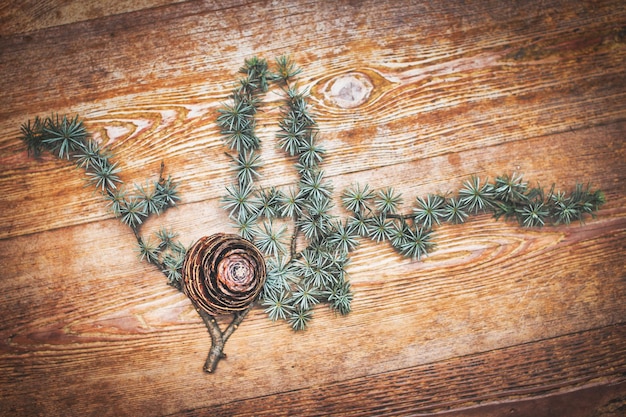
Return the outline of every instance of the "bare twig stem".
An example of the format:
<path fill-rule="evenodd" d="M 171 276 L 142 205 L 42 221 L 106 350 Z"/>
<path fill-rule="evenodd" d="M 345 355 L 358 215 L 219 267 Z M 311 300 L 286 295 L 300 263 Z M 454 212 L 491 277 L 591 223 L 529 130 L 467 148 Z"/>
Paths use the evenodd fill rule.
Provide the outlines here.
<path fill-rule="evenodd" d="M 291 238 L 290 247 L 290 261 L 294 259 L 296 255 L 297 249 L 297 239 L 299 232 L 298 222 L 299 220 L 299 216 L 295 214 L 294 217 L 294 231 Z"/>
<path fill-rule="evenodd" d="M 413 217 L 409 214 L 404 215 L 402 214 L 388 213 L 387 212 L 386 217 L 392 219 L 406 220 L 411 218 Z"/>
<path fill-rule="evenodd" d="M 223 351 L 227 340 L 238 327 L 244 319 L 252 307 L 252 304 L 249 307 L 235 314 L 231 322 L 223 332 L 220 328 L 215 317 L 197 308 L 199 314 L 206 326 L 211 338 L 211 347 L 203 369 L 208 373 L 214 373 L 218 363 L 221 359 L 226 357 L 226 355 Z"/>

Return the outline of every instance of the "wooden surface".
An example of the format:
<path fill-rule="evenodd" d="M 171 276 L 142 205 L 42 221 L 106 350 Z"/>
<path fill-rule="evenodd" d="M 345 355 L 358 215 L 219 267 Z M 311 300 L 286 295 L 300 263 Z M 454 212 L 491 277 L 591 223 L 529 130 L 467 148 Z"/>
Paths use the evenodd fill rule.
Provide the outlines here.
<path fill-rule="evenodd" d="M 122 416 L 281 415 L 614 416 L 626 413 L 626 154 L 626 7 L 622 1 L 290 1 L 286 2 L 50 1 L 5 2 L 0 8 L 0 415 Z M 132 233 L 109 213 L 98 195 L 85 186 L 80 171 L 47 155 L 40 162 L 29 158 L 18 138 L 21 122 L 55 112 L 81 115 L 96 138 L 112 146 L 128 183 L 157 177 L 161 160 L 180 184 L 183 203 L 147 226 L 170 225 L 187 245 L 202 236 L 232 228 L 218 200 L 232 175 L 214 119 L 244 59 L 256 55 L 270 59 L 288 53 L 304 68 L 300 84 L 310 88 L 327 156 L 324 166 L 337 191 L 356 181 L 375 187 L 395 186 L 409 202 L 417 196 L 456 189 L 466 177 L 522 172 L 528 181 L 569 189 L 580 179 L 604 190 L 609 203 L 583 225 L 528 230 L 482 215 L 463 225 L 442 227 L 436 231 L 437 251 L 420 263 L 399 258 L 387 245 L 364 242 L 355 253 L 349 270 L 355 294 L 352 314 L 339 318 L 320 305 L 309 330 L 295 334 L 284 324 L 270 322 L 260 308 L 255 309 L 227 343 L 227 355 L 213 376 L 201 372 L 210 341 L 205 327 L 185 296 L 165 284 L 163 274 L 137 259 Z M 259 123 L 265 164 L 263 184 L 286 185 L 296 177 L 274 145 L 277 116 L 274 94 Z M 372 92 L 359 103 L 357 90 L 337 94 L 332 85 L 347 77 Z"/>

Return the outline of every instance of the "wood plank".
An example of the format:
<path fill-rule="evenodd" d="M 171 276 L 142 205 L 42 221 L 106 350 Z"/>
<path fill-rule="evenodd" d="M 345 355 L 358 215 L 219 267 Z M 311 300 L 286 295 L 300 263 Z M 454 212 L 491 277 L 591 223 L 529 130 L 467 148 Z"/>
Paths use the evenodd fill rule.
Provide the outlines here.
<path fill-rule="evenodd" d="M 306 66 L 305 86 L 312 88 L 328 157 L 326 168 L 330 177 L 408 162 L 407 171 L 428 162 L 429 169 L 445 155 L 455 168 L 451 175 L 464 177 L 481 172 L 492 176 L 502 172 L 484 168 L 509 151 L 501 145 L 623 120 L 626 113 L 623 87 L 626 83 L 622 69 L 626 51 L 618 32 L 619 12 L 614 25 L 589 26 L 583 31 L 572 31 L 571 24 L 545 31 L 541 40 L 530 44 L 521 36 L 508 40 L 504 26 L 487 32 L 492 36 L 468 47 L 472 38 L 454 39 L 460 52 L 451 54 L 451 46 L 430 52 L 428 59 L 416 60 L 414 51 L 398 50 L 414 60 L 399 64 L 379 60 L 363 64 L 331 61 L 333 68 L 319 68 L 316 64 Z M 56 110 L 79 111 L 95 135 L 111 145 L 123 163 L 127 181 L 141 181 L 156 174 L 163 159 L 183 184 L 186 203 L 215 198 L 223 193 L 223 178 L 227 176 L 228 164 L 214 121 L 216 107 L 225 97 L 244 56 L 236 56 L 227 62 L 209 61 L 222 67 L 169 88 L 160 81 L 141 82 L 142 94 L 99 95 L 96 102 L 83 102 L 80 95 L 107 90 L 106 78 L 94 80 L 96 84 L 76 85 L 74 76 L 65 80 L 64 91 L 72 91 L 72 109 L 59 102 L 46 101 L 58 96 L 54 91 L 28 96 L 42 83 L 13 78 L 35 73 L 10 72 L 0 83 L 5 82 L 4 109 L 14 115 L 25 102 L 40 115 Z M 3 163 L 11 167 L 0 179 L 0 189 L 6 190 L 1 209 L 9 215 L 0 236 L 11 237 L 17 230 L 26 233 L 111 217 L 101 207 L 98 197 L 81 191 L 84 183 L 80 176 L 70 175 L 71 169 L 48 160 L 43 165 L 29 159 L 18 140 L 19 126 L 28 118 L 7 115 L 6 123 L 0 124 Z M 356 109 L 340 109 L 325 102 L 325 86 L 336 77 L 356 69 L 377 80 L 371 101 Z M 78 42 L 72 31 L 84 33 L 79 42 L 99 57 L 119 52 L 119 60 L 128 56 L 118 50 L 132 47 L 129 39 L 121 40 L 119 45 L 110 46 L 101 27 L 81 24 L 56 29 L 59 43 Z M 263 155 L 271 169 L 265 171 L 266 178 L 289 178 L 290 166 L 274 148 L 276 112 L 271 110 L 260 132 L 267 143 Z M 50 42 L 41 40 L 20 46 L 16 38 L 5 39 L 7 68 L 50 52 Z M 581 132 L 577 142 L 591 148 L 606 147 L 607 152 L 623 152 L 617 126 L 610 134 L 619 136 L 607 144 L 603 138 L 592 144 L 584 136 L 595 132 Z M 69 69 L 50 67 L 37 69 L 37 78 L 59 80 Z M 66 45 L 67 61 L 81 64 L 85 54 L 77 45 Z M 137 24 L 124 35 L 149 39 L 152 25 Z M 167 27 L 182 25 L 190 16 L 180 11 L 167 19 Z M 49 184 L 63 183 L 65 192 L 51 203 Z M 108 17 L 109 24 L 121 28 L 131 16 L 125 15 Z M 115 83 L 116 88 L 135 88 L 137 80 L 119 79 Z M 175 51 L 176 37 L 164 37 L 162 47 Z M 528 37 L 537 35 L 533 25 L 519 29 Z M 160 9 L 145 11 L 143 19 L 156 18 Z M 435 187 L 430 178 L 420 179 L 426 191 Z M 187 59 L 204 60 L 205 54 L 188 52 Z M 11 85 L 28 85 L 13 98 Z M 367 49 L 372 58 L 384 52 L 379 47 Z M 53 206 L 68 214 L 61 221 L 54 213 Z M 504 167 L 505 172 L 524 167 L 517 163 Z M 586 171 L 577 175 L 598 184 L 604 179 L 586 178 Z M 533 167 L 522 172 L 537 180 Z M 511 15 L 509 23 L 519 23 L 520 15 Z M 610 170 L 623 173 L 623 166 L 617 165 Z M 551 148 L 553 155 L 563 154 L 562 149 Z M 440 179 L 447 190 L 449 178 Z M 385 11 L 391 16 L 398 12 L 394 9 Z M 624 158 L 612 158 L 619 165 Z M 381 31 L 397 29 L 381 26 Z M 573 178 L 565 177 L 568 187 Z M 450 38 L 440 34 L 441 42 Z M 133 48 L 146 49 L 135 43 Z"/>
<path fill-rule="evenodd" d="M 0 385 L 12 384 L 7 403 L 24 410 L 51 413 L 58 402 L 80 414 L 163 414 L 277 394 L 285 390 L 307 389 L 357 378 L 367 378 L 393 370 L 432 365 L 437 362 L 512 347 L 534 350 L 526 345 L 576 333 L 577 343 L 567 338 L 563 345 L 582 350 L 569 352 L 572 369 L 559 369 L 541 355 L 552 352 L 538 347 L 532 358 L 521 361 L 530 368 L 519 371 L 539 378 L 538 386 L 556 377 L 546 371 L 563 372 L 561 385 L 570 387 L 601 377 L 611 381 L 619 379 L 624 337 L 612 333 L 626 318 L 623 300 L 626 295 L 623 259 L 626 225 L 625 218 L 601 218 L 582 226 L 540 231 L 522 231 L 516 227 L 484 218 L 459 226 L 439 230 L 439 250 L 422 263 L 399 259 L 386 245 L 365 244 L 354 255 L 350 272 L 355 291 L 354 312 L 341 319 L 320 306 L 309 331 L 295 335 L 285 324 L 272 324 L 259 309 L 246 320 L 226 346 L 229 359 L 220 364 L 216 378 L 209 378 L 200 371 L 208 346 L 207 333 L 185 296 L 166 286 L 160 273 L 138 262 L 129 247 L 133 238 L 114 220 L 96 223 L 0 241 L 0 252 L 10 259 L 0 293 L 5 294 L 0 313 L 7 320 L 0 329 L 3 359 Z M 583 363 L 588 360 L 601 375 L 589 376 L 573 365 L 574 358 Z M 601 326 L 609 335 L 590 338 L 585 332 Z M 604 349 L 593 344 L 606 337 L 610 340 Z M 187 224 L 187 237 L 202 232 Z M 75 397 L 82 389 L 99 397 Z M 220 226 L 209 221 L 205 230 L 210 233 Z M 151 393 L 157 390 L 163 398 L 155 404 Z M 491 385 L 492 373 L 478 380 Z M 42 395 L 58 399 L 53 403 L 46 402 Z M 485 370 L 497 369 L 487 360 Z M 598 366 L 601 357 L 611 363 Z M 617 359 L 604 354 L 614 350 Z M 448 381 L 449 375 L 434 375 Z M 587 357 L 590 350 L 600 355 Z M 508 368 L 497 371 L 508 374 Z"/>
<path fill-rule="evenodd" d="M 445 149 L 428 156 L 408 155 L 410 151 L 421 144 L 404 144 L 390 139 L 386 142 L 352 145 L 328 138 L 324 142 L 329 154 L 326 165 L 331 176 L 376 169 L 373 186 L 383 186 L 390 183 L 384 171 L 396 177 L 395 169 L 406 171 L 422 167 L 433 173 L 431 178 L 421 176 L 419 185 L 427 192 L 436 187 L 450 190 L 450 178 L 457 187 L 461 179 L 473 174 L 495 175 L 502 172 L 519 171 L 526 173 L 530 179 L 545 182 L 553 181 L 565 187 L 571 187 L 576 179 L 591 181 L 595 184 L 618 182 L 623 171 L 623 124 L 619 123 L 604 128 L 568 133 L 562 135 L 529 139 L 510 145 L 525 153 L 512 153 L 526 156 L 509 162 L 500 153 L 510 151 L 500 143 L 489 144 L 489 140 L 479 141 L 467 149 Z M 6 197 L 2 203 L 7 205 L 5 212 L 17 218 L 7 218 L 7 223 L 14 229 L 27 233 L 47 227 L 68 225 L 87 220 L 104 218 L 108 215 L 100 208 L 100 199 L 88 190 L 83 190 L 84 179 L 67 164 L 46 158 L 43 163 L 28 159 L 26 153 L 15 139 L 16 132 L 11 144 L 14 153 L 3 159 L 15 167 L 0 178 Z M 113 143 L 126 171 L 126 180 L 143 182 L 148 177 L 156 177 L 161 160 L 166 161 L 169 168 L 183 184 L 184 201 L 191 202 L 223 195 L 224 178 L 229 178 L 229 160 L 223 153 L 224 147 L 217 138 L 211 139 L 209 151 L 204 149 L 206 139 L 200 139 L 201 131 L 185 142 L 176 137 L 179 128 L 174 126 L 169 133 L 165 127 L 156 137 L 139 138 L 126 133 L 126 145 Z M 268 145 L 263 154 L 269 168 L 264 173 L 267 178 L 293 178 L 290 163 Z M 50 183 L 63 183 L 67 192 L 55 197 L 54 206 L 69 214 L 59 225 L 48 195 L 55 193 L 48 188 Z M 140 121 L 135 114 L 132 123 L 118 115 L 116 120 L 107 120 L 110 129 L 128 124 L 146 125 L 152 123 L 149 119 Z M 614 178 L 593 177 L 589 169 L 602 169 Z M 608 159 L 608 165 L 594 167 L 592 162 L 597 159 Z M 162 152 L 155 142 L 178 150 L 173 152 Z M 560 177 L 550 176 L 548 171 L 559 171 L 562 165 L 564 169 Z M 188 128 L 207 129 L 204 124 L 192 124 Z M 266 184 L 284 185 L 283 181 L 267 180 Z M 407 167 L 392 167 L 399 162 L 407 162 Z M 108 127 L 91 127 L 96 133 Z M 544 157 L 550 158 L 551 164 L 547 166 L 543 162 Z M 6 237 L 12 233 L 4 228 L 1 234 Z M 406 181 L 416 181 L 410 176 L 401 176 Z M 161 118 L 158 110 L 153 113 L 154 118 Z M 211 169 L 207 171 L 207 161 L 212 160 Z M 18 206 L 23 207 L 20 211 L 10 210 Z M 37 213 L 36 217 L 26 215 L 33 212 Z M 532 163 L 542 160 L 541 166 Z M 581 154 L 578 149 L 589 149 Z M 72 196 L 82 194 L 79 200 Z M 414 195 L 418 191 L 408 190 Z M 406 152 L 406 157 L 398 156 Z"/>
<path fill-rule="evenodd" d="M 111 15 L 126 14 L 151 8 L 176 3 L 183 0 L 135 0 L 131 2 L 108 0 L 104 2 L 99 0 L 73 0 L 60 2 L 52 0 L 24 0 L 17 2 L 7 2 L 0 6 L 0 36 L 11 36 L 46 29 L 51 27 L 70 24 L 84 21 L 100 19 Z"/>
<path fill-rule="evenodd" d="M 486 352 L 391 372 L 257 398 L 177 413 L 177 416 L 276 416 L 286 415 L 315 416 L 411 415 L 430 416 L 498 416 L 507 415 L 535 417 L 548 416 L 591 416 L 595 410 L 601 411 L 603 406 L 621 395 L 622 401 L 615 404 L 623 410 L 626 385 L 623 372 L 626 368 L 624 339 L 626 335 L 624 326 L 616 326 L 500 350 Z M 602 398 L 602 391 L 581 396 L 581 392 L 590 391 L 589 381 L 617 384 L 611 396 Z M 526 404 L 515 401 L 520 397 L 541 395 L 543 399 Z M 572 371 L 584 377 L 577 381 L 562 382 Z M 561 405 L 554 397 L 564 396 L 573 401 Z M 601 374 L 605 369 L 616 372 L 607 379 Z M 579 363 L 580 356 L 590 359 L 590 363 Z M 558 408 L 541 407 L 550 403 L 559 404 Z M 599 404 L 593 404 L 594 396 L 600 397 Z M 550 368 L 542 368 L 542 363 L 550 363 Z M 575 386 L 587 388 L 571 392 Z M 559 395 L 546 396 L 550 393 Z"/>
<path fill-rule="evenodd" d="M 460 101 L 438 98 L 441 93 L 459 85 L 458 92 L 473 98 L 465 102 L 464 113 L 471 113 L 476 99 L 521 99 L 541 104 L 539 93 L 551 88 L 566 89 L 582 100 L 585 83 L 594 82 L 593 68 L 585 68 L 590 64 L 603 69 L 608 81 L 598 85 L 597 92 L 616 90 L 622 80 L 623 42 L 622 24 L 625 12 L 619 1 L 581 2 L 556 1 L 552 4 L 562 15 L 554 20 L 539 3 L 528 1 L 515 6 L 493 1 L 439 9 L 438 4 L 361 2 L 358 9 L 338 2 L 331 5 L 314 2 L 304 4 L 294 1 L 277 8 L 267 7 L 264 2 L 238 5 L 222 10 L 192 2 L 99 19 L 97 24 L 89 21 L 50 29 L 26 38 L 18 36 L 0 38 L 4 64 L 7 69 L 28 63 L 30 71 L 8 71 L 0 82 L 7 105 L 0 109 L 3 116 L 24 112 L 25 108 L 57 109 L 134 92 L 145 92 L 169 87 L 179 89 L 201 83 L 207 91 L 222 91 L 230 86 L 230 78 L 245 57 L 256 54 L 275 56 L 285 52 L 290 53 L 301 63 L 309 63 L 307 81 L 322 80 L 350 69 L 372 69 L 390 73 L 394 82 L 411 79 L 424 89 L 417 100 L 425 100 L 434 108 Z M 531 89 L 521 94 L 509 83 L 500 94 L 491 87 L 510 73 L 513 80 Z M 333 30 L 332 36 L 321 37 L 314 34 L 327 28 Z M 565 86 L 561 82 L 563 74 L 578 82 Z M 371 24 L 369 10 L 376 10 L 376 25 Z M 358 60 L 347 53 L 342 55 L 341 51 L 359 51 Z M 267 24 L 278 29 L 269 33 L 264 30 Z M 345 40 L 338 50 L 335 46 L 335 39 Z M 384 106 L 387 111 L 397 109 L 397 104 Z M 382 44 L 375 39 L 388 39 L 389 43 Z M 251 17 L 245 21 L 238 18 L 243 14 Z M 18 91 L 6 86 L 22 86 Z M 216 37 L 220 42 L 206 42 Z"/>

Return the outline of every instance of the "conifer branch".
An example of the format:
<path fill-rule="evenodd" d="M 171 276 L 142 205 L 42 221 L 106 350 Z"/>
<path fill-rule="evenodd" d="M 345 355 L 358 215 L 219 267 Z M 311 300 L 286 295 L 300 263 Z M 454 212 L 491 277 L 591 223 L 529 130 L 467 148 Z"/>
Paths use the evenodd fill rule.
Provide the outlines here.
<path fill-rule="evenodd" d="M 271 320 L 282 320 L 298 331 L 306 329 L 318 304 L 326 304 L 341 316 L 350 313 L 353 295 L 347 272 L 350 254 L 364 237 L 389 244 L 404 256 L 418 261 L 434 249 L 434 229 L 467 221 L 473 216 L 491 213 L 495 219 L 514 220 L 522 227 L 539 227 L 573 223 L 594 215 L 606 201 L 603 192 L 579 183 L 568 193 L 556 190 L 554 185 L 547 191 L 541 186 L 530 187 L 518 173 L 497 176 L 493 183 L 473 175 L 455 192 L 417 196 L 409 213 L 399 213 L 403 197 L 390 187 L 375 191 L 366 184 L 353 184 L 340 194 L 341 205 L 350 214 L 343 220 L 332 213 L 334 188 L 322 169 L 325 153 L 308 99 L 308 92 L 299 89 L 293 80 L 301 71 L 288 56 L 276 58 L 274 72 L 265 60 L 254 57 L 246 60 L 239 73 L 243 74 L 226 102 L 219 108 L 216 120 L 233 165 L 234 183 L 226 187 L 222 200 L 224 208 L 248 246 L 264 253 L 267 278 L 260 292 L 260 302 Z M 158 179 L 129 189 L 124 184 L 120 166 L 111 153 L 91 137 L 79 117 L 52 115 L 45 118 L 37 117 L 21 126 L 21 138 L 29 154 L 37 159 L 44 151 L 83 169 L 88 180 L 102 195 L 114 216 L 130 228 L 136 240 L 140 259 L 154 265 L 166 276 L 168 284 L 180 290 L 187 249 L 177 240 L 177 234 L 165 228 L 148 237 L 141 235 L 141 227 L 150 216 L 158 215 L 179 203 L 177 184 L 165 171 L 165 164 L 161 163 Z M 263 103 L 262 98 L 271 88 L 279 88 L 284 96 L 276 139 L 298 175 L 298 181 L 286 191 L 275 188 L 263 189 L 255 183 L 262 176 L 263 164 L 260 154 L 262 142 L 256 133 L 256 115 Z M 219 361 L 225 357 L 224 345 L 254 306 L 258 293 L 254 293 L 250 305 L 234 314 L 224 330 L 220 328 L 216 316 L 195 306 L 210 335 L 211 345 L 204 367 L 206 372 L 214 372 Z"/>

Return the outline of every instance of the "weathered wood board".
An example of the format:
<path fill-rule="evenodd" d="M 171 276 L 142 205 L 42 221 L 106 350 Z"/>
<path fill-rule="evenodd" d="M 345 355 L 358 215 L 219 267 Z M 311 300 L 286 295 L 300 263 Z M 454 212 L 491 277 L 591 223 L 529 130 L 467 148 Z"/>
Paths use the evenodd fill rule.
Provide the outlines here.
<path fill-rule="evenodd" d="M 0 5 L 0 369 L 0 415 L 128 416 L 273 415 L 617 416 L 626 411 L 626 7 L 622 1 L 293 1 L 31 1 Z M 487 177 L 516 172 L 530 182 L 567 190 L 581 180 L 604 190 L 608 203 L 584 224 L 528 229 L 481 214 L 461 226 L 444 225 L 436 230 L 437 250 L 418 263 L 403 258 L 387 245 L 364 241 L 354 253 L 349 271 L 354 293 L 353 312 L 342 318 L 320 305 L 308 330 L 294 334 L 287 324 L 271 322 L 261 308 L 255 308 L 226 344 L 227 357 L 212 376 L 201 372 L 210 341 L 204 325 L 185 296 L 167 284 L 161 272 L 138 259 L 133 234 L 113 216 L 75 167 L 45 154 L 40 161 L 29 157 L 19 138 L 21 124 L 38 115 L 79 114 L 96 139 L 110 146 L 123 167 L 123 179 L 129 183 L 158 178 L 161 161 L 180 184 L 181 204 L 146 225 L 147 230 L 168 224 L 187 245 L 202 236 L 233 228 L 219 201 L 233 174 L 215 121 L 217 108 L 226 100 L 243 60 L 256 55 L 271 60 L 286 53 L 303 67 L 299 86 L 309 89 L 326 155 L 323 166 L 337 194 L 352 183 L 367 183 L 374 188 L 392 186 L 403 194 L 407 209 L 415 197 L 457 189 L 471 175 Z M 265 163 L 262 184 L 282 187 L 297 179 L 293 167 L 275 143 L 280 95 L 272 91 L 258 121 Z"/>

